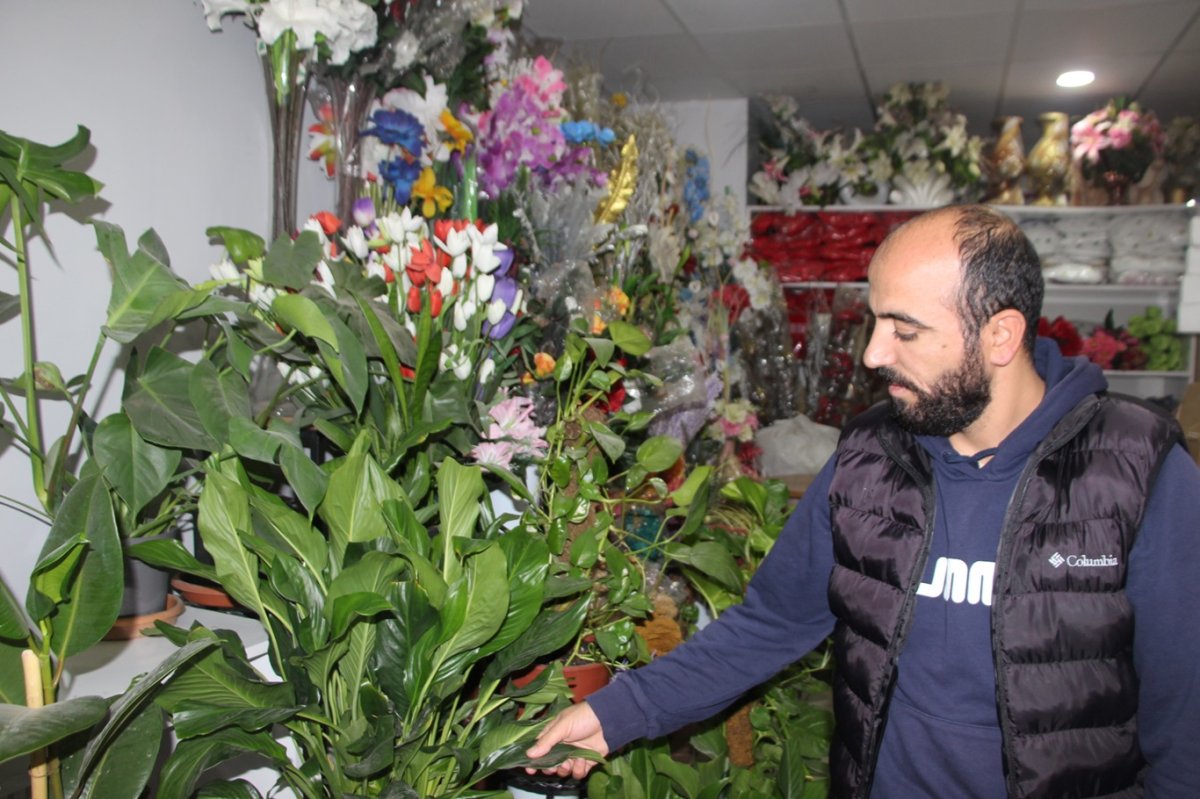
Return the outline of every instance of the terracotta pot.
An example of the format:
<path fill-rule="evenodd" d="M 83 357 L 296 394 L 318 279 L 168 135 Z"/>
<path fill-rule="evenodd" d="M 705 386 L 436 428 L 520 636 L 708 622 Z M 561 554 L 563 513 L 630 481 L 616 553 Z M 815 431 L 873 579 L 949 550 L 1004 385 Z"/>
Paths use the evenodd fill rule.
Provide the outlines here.
<path fill-rule="evenodd" d="M 585 663 L 574 665 L 563 666 L 563 676 L 572 692 L 573 700 L 576 704 L 583 701 L 586 697 L 608 684 L 610 680 L 610 674 L 607 666 L 601 663 Z M 533 667 L 527 672 L 513 679 L 513 683 L 519 687 L 523 687 L 530 683 L 547 667 L 543 663 Z"/>
<path fill-rule="evenodd" d="M 164 609 L 153 613 L 120 617 L 105 636 L 105 640 L 126 640 L 141 637 L 144 629 L 153 627 L 156 621 L 165 621 L 171 623 L 184 611 L 184 603 L 180 598 L 172 594 L 166 594 L 166 605 Z"/>
<path fill-rule="evenodd" d="M 190 605 L 213 609 L 233 609 L 238 606 L 229 595 L 222 589 L 218 587 L 190 581 L 175 576 L 171 581 L 171 587 Z"/>

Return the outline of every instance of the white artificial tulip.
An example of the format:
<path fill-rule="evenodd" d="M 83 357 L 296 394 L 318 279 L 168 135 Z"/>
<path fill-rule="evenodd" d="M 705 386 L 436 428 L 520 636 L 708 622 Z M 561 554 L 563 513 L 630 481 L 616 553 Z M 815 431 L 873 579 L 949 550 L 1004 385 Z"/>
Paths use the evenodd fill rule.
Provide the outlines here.
<path fill-rule="evenodd" d="M 487 304 L 487 319 L 492 326 L 497 325 L 503 317 L 508 307 L 500 299 Z"/>
<path fill-rule="evenodd" d="M 477 274 L 474 285 L 474 299 L 481 304 L 490 300 L 494 289 L 495 279 L 491 274 Z"/>
<path fill-rule="evenodd" d="M 237 280 L 241 278 L 241 274 L 235 265 L 226 257 L 216 264 L 210 266 L 210 272 L 213 278 L 217 280 Z"/>
<path fill-rule="evenodd" d="M 365 259 L 370 251 L 368 245 L 366 237 L 361 228 L 357 226 L 353 226 L 347 231 L 346 235 L 342 237 L 342 241 L 346 249 L 360 259 Z"/>
<path fill-rule="evenodd" d="M 454 287 L 454 277 L 449 270 L 443 269 L 437 287 L 444 297 L 450 296 Z"/>
<path fill-rule="evenodd" d="M 496 365 L 492 358 L 488 358 L 481 365 L 479 373 L 479 383 L 486 383 L 494 373 Z"/>
<path fill-rule="evenodd" d="M 454 367 L 453 371 L 456 377 L 460 380 L 465 380 L 470 376 L 472 369 L 471 364 L 468 359 L 462 358 Z"/>
<path fill-rule="evenodd" d="M 321 261 L 317 266 L 316 270 L 320 279 L 318 285 L 330 294 L 331 297 L 336 297 L 333 288 L 335 281 L 332 273 L 325 261 Z"/>
<path fill-rule="evenodd" d="M 516 293 L 514 299 L 511 309 L 514 314 L 520 314 L 524 309 L 524 295 L 522 289 L 518 288 Z"/>
<path fill-rule="evenodd" d="M 457 331 L 462 332 L 466 330 L 468 322 L 468 316 L 466 312 L 466 302 L 459 301 L 454 303 L 453 312 L 453 323 L 454 327 Z"/>

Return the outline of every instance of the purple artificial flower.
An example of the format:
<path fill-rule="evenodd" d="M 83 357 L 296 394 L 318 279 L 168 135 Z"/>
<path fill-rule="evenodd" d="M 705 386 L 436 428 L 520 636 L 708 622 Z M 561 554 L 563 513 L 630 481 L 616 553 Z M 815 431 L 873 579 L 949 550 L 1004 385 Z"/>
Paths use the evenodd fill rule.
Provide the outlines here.
<path fill-rule="evenodd" d="M 519 289 L 517 281 L 511 277 L 503 276 L 496 278 L 491 298 L 491 303 L 502 302 L 506 310 L 505 310 L 502 317 L 493 325 L 488 318 L 484 320 L 481 331 L 493 340 L 498 340 L 506 336 L 515 325 L 516 317 L 513 309 Z"/>
<path fill-rule="evenodd" d="M 365 231 L 369 229 L 373 226 L 376 216 L 374 202 L 369 196 L 356 199 L 352 207 L 352 216 L 355 224 Z"/>
<path fill-rule="evenodd" d="M 423 142 L 424 127 L 419 120 L 411 114 L 402 110 L 378 109 L 371 115 L 376 127 L 368 128 L 361 133 L 365 136 L 375 136 L 383 143 L 390 146 L 399 146 L 415 158 L 420 156 Z"/>

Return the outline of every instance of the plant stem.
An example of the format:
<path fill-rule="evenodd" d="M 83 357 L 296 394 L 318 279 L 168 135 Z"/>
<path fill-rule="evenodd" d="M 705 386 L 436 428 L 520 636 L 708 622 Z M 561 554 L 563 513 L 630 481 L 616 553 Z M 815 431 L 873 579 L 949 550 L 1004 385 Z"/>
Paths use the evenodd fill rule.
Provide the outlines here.
<path fill-rule="evenodd" d="M 82 383 L 76 394 L 76 400 L 72 406 L 72 410 L 67 429 L 62 439 L 56 465 L 47 488 L 47 496 L 51 498 L 55 497 L 58 487 L 59 479 L 65 471 L 70 448 L 70 444 L 82 413 L 83 403 L 90 388 L 99 359 L 107 339 L 102 332 L 98 337 Z"/>
<path fill-rule="evenodd" d="M 23 228 L 24 222 L 17 193 L 15 191 L 10 200 L 18 276 L 19 301 L 22 333 L 22 345 L 24 369 L 23 381 L 26 394 L 26 413 L 25 420 L 30 450 L 29 455 L 35 494 L 44 508 L 49 512 L 50 508 L 44 480 L 44 454 L 41 441 L 41 428 L 34 370 L 34 334 L 31 313 L 30 287 L 25 236 Z"/>

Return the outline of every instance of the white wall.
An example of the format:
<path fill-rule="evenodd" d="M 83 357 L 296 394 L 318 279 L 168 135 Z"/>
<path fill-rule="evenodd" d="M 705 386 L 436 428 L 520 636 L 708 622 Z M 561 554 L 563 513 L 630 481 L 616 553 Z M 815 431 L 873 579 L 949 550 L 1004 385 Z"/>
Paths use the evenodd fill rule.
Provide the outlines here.
<path fill-rule="evenodd" d="M 717 198 L 728 188 L 738 200 L 741 209 L 746 207 L 748 127 L 748 100 L 743 98 L 697 101 L 663 102 L 661 106 L 667 119 L 672 121 L 677 142 L 681 148 L 691 145 L 708 154 L 710 159 L 711 193 Z"/>
<path fill-rule="evenodd" d="M 102 195 L 108 206 L 91 206 L 86 212 L 122 226 L 131 245 L 146 228 L 154 227 L 165 243 L 176 271 L 191 281 L 203 280 L 219 251 L 209 244 L 203 230 L 218 223 L 268 232 L 270 140 L 263 79 L 252 32 L 232 17 L 222 33 L 209 32 L 198 0 L 27 0 L 3 4 L 4 45 L 0 49 L 0 130 L 53 145 L 70 138 L 79 123 L 91 128 L 94 151 L 88 173 L 104 184 Z M 40 242 L 32 243 L 30 255 L 40 359 L 57 363 L 67 377 L 83 372 L 104 318 L 111 282 L 90 229 L 59 213 L 49 215 L 46 226 L 54 255 Z M 45 527 L 5 507 L 0 512 L 0 574 L 23 600 L 28 573 L 44 539 Z M 10 446 L 0 453 L 0 494 L 30 500 L 30 478 L 25 458 Z M 16 377 L 22 370 L 18 319 L 0 325 L 0 376 Z M 119 375 L 94 396 L 103 413 L 114 409 L 121 389 Z M 314 166 L 301 165 L 302 195 L 327 190 Z M 16 268 L 0 268 L 0 290 L 16 293 Z M 110 344 L 98 377 L 104 383 L 119 352 Z M 55 437 L 63 431 L 62 415 L 47 419 L 46 436 Z"/>

